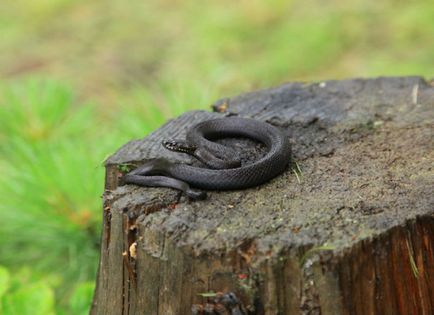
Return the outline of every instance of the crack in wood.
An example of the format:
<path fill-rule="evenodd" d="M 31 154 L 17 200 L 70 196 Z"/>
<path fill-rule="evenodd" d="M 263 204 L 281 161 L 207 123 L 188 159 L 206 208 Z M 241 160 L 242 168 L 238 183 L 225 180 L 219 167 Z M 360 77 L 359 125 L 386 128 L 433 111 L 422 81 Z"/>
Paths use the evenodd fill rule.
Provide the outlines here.
<path fill-rule="evenodd" d="M 159 144 L 162 137 L 182 137 L 188 127 L 198 122 L 225 115 L 200 111 L 189 112 L 169 122 L 146 138 L 128 143 L 107 161 L 106 184 L 108 191 L 104 196 L 104 209 L 102 255 L 92 315 L 102 315 L 107 313 L 181 315 L 191 313 L 191 305 L 203 302 L 197 294 L 206 291 L 234 292 L 254 315 L 289 314 L 354 315 L 410 314 L 434 314 L 434 198 L 432 194 L 434 149 L 433 121 L 434 87 L 419 77 L 394 78 L 361 79 L 308 84 L 293 83 L 232 98 L 221 103 L 219 110 L 241 116 L 251 116 L 279 126 L 292 138 L 294 158 L 302 164 L 303 177 L 299 182 L 289 170 L 268 184 L 242 191 L 210 192 L 207 201 L 189 202 L 171 189 L 118 187 L 117 164 L 142 161 L 162 156 L 184 163 L 193 163 L 186 157 L 165 152 Z M 300 265 L 300 261 L 309 248 L 322 248 L 331 248 L 308 257 L 309 266 Z"/>

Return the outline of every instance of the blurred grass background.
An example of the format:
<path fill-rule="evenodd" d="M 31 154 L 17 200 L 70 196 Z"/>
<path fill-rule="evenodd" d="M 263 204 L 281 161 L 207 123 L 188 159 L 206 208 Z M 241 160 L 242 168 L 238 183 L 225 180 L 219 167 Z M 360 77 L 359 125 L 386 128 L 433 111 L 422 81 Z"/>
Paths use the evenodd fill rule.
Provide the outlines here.
<path fill-rule="evenodd" d="M 318 0 L 268 1 L 251 0 L 207 2 L 170 0 L 127 1 L 111 0 L 18 0 L 4 3 L 0 13 L 0 221 L 0 314 L 75 314 L 87 314 L 92 296 L 98 259 L 103 173 L 102 161 L 129 139 L 143 137 L 168 119 L 190 109 L 206 109 L 218 98 L 295 80 L 318 80 L 387 75 L 421 75 L 431 78 L 434 72 L 434 3 L 430 1 L 381 0 L 375 1 L 347 0 L 322 1 Z"/>

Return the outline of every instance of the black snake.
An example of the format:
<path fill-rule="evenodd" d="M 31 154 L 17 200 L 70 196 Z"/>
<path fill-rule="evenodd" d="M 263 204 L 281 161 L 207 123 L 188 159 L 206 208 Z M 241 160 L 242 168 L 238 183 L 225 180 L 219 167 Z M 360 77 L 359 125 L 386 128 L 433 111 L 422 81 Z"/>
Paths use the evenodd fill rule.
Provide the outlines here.
<path fill-rule="evenodd" d="M 185 140 L 173 140 L 163 141 L 163 146 L 170 150 L 190 154 L 205 164 L 209 168 L 202 168 L 180 163 L 174 163 L 162 158 L 153 159 L 123 176 L 121 181 L 125 184 L 133 184 L 141 186 L 148 186 L 171 187 L 182 191 L 192 199 L 204 199 L 206 196 L 205 192 L 189 187 L 211 190 L 225 190 L 246 188 L 259 185 L 273 178 L 283 172 L 290 161 L 291 149 L 287 137 L 278 129 L 267 123 L 251 119 L 235 117 L 228 117 L 205 121 L 197 124 L 188 131 Z M 233 150 L 228 147 L 212 141 L 227 137 L 246 137 L 263 143 L 267 149 L 267 154 L 250 164 L 242 165 Z"/>

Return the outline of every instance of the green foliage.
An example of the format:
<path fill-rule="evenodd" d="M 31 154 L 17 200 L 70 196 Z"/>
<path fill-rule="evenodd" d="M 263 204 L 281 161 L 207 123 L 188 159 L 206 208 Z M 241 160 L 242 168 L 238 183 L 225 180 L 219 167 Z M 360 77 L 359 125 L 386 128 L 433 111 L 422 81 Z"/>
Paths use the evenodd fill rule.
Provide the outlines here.
<path fill-rule="evenodd" d="M 71 284 L 94 279 L 98 257 L 100 202 L 99 196 L 103 186 L 103 170 L 101 163 L 106 153 L 114 149 L 95 145 L 102 129 L 93 130 L 92 124 L 97 121 L 91 106 L 76 104 L 69 88 L 53 81 L 30 80 L 3 86 L 0 96 L 0 133 L 2 144 L 0 151 L 0 168 L 2 172 L 0 179 L 0 194 L 3 198 L 0 207 L 0 220 L 5 223 L 0 226 L 0 262 L 9 266 L 31 265 L 33 272 L 42 272 L 60 280 L 49 287 L 42 282 L 30 285 L 10 293 L 4 303 L 5 313 L 10 314 L 28 314 L 32 309 L 41 309 L 40 313 L 35 310 L 33 314 L 49 314 L 54 302 L 53 288 L 58 293 L 60 300 L 65 300 L 69 294 Z M 21 300 L 29 300 L 33 304 L 35 298 L 35 307 L 28 309 L 21 305 Z M 70 306 L 79 309 L 80 293 L 77 293 L 76 302 Z M 6 272 L 0 268 L 0 275 Z"/>
<path fill-rule="evenodd" d="M 89 305 L 91 304 L 95 287 L 94 282 L 85 282 L 76 287 L 76 288 L 71 296 L 69 303 L 69 307 L 72 314 L 77 315 L 87 315 L 89 312 Z"/>
<path fill-rule="evenodd" d="M 386 0 L 373 2 L 358 0 L 325 2 L 318 0 L 303 1 L 257 0 L 233 2 L 228 0 L 205 3 L 194 1 L 147 1 L 131 0 L 127 6 L 120 0 L 98 1 L 75 1 L 67 0 L 47 1 L 21 0 L 7 3 L 0 12 L 0 25 L 3 37 L 0 43 L 0 72 L 13 77 L 25 73 L 48 73 L 72 82 L 80 93 L 103 99 L 105 109 L 107 102 L 114 104 L 137 92 L 137 86 L 149 93 L 166 117 L 174 109 L 179 112 L 175 104 L 168 105 L 159 101 L 168 95 L 160 87 L 178 85 L 184 90 L 197 96 L 205 89 L 218 96 L 238 93 L 247 89 L 280 83 L 284 81 L 312 79 L 319 80 L 340 77 L 418 74 L 431 76 L 434 71 L 432 31 L 434 24 L 434 7 L 431 2 Z M 211 100 L 198 104 L 200 97 L 181 105 L 190 108 L 204 107 Z"/>
<path fill-rule="evenodd" d="M 123 115 L 107 115 L 103 121 L 97 116 L 93 105 L 78 103 L 69 87 L 55 81 L 30 79 L 4 85 L 0 89 L 0 159 L 0 194 L 2 198 L 0 205 L 0 220 L 8 223 L 0 225 L 0 263 L 9 266 L 32 266 L 32 271 L 58 280 L 47 287 L 41 287 L 40 292 L 48 296 L 54 291 L 59 310 L 70 310 L 71 314 L 85 314 L 90 304 L 92 284 L 86 281 L 94 280 L 99 255 L 100 219 L 101 199 L 104 171 L 102 164 L 108 153 L 113 152 L 122 144 L 133 137 L 143 136 L 164 119 L 157 107 L 147 107 L 142 104 L 155 100 L 147 93 L 141 92 L 134 98 L 143 107 L 130 105 Z M 37 283 L 26 290 L 22 289 L 15 294 L 9 294 L 5 306 L 9 312 L 26 312 L 26 309 L 14 309 L 14 303 L 18 303 L 20 299 L 29 299 L 41 284 Z M 0 268 L 0 274 L 4 280 L 4 287 L 8 285 L 7 272 Z M 39 306 L 47 313 L 48 302 Z M 76 283 L 79 288 L 70 292 Z M 172 98 L 171 93 L 167 93 L 167 99 Z"/>
<path fill-rule="evenodd" d="M 0 90 L 0 140 L 2 143 L 6 142 L 23 141 L 27 144 L 35 144 L 43 142 L 54 142 L 81 135 L 89 129 L 91 121 L 89 119 L 92 109 L 89 105 L 72 108 L 73 100 L 73 96 L 70 89 L 53 81 L 45 80 L 42 84 L 40 80 L 32 79 L 25 82 L 2 86 Z"/>
<path fill-rule="evenodd" d="M 20 288 L 10 294 L 5 296 L 3 300 L 3 311 L 5 315 L 49 315 L 54 314 L 54 292 L 50 287 L 40 282 L 20 287 Z"/>
<path fill-rule="evenodd" d="M 10 274 L 8 270 L 4 267 L 2 266 L 0 266 L 0 299 L 8 289 L 10 285 Z M 1 307 L 0 309 L 1 311 Z"/>
<path fill-rule="evenodd" d="M 55 315 L 55 306 L 54 291 L 46 281 L 36 280 L 35 277 L 31 277 L 28 270 L 23 270 L 19 273 L 11 277 L 11 273 L 1 266 L 0 267 L 0 286 L 6 284 L 0 295 L 0 313 L 4 315 Z"/>
<path fill-rule="evenodd" d="M 30 263 L 35 268 L 52 272 L 57 271 L 83 281 L 94 274 L 97 255 L 95 250 L 99 235 L 98 227 L 99 199 L 94 197 L 101 193 L 102 181 L 102 170 L 98 164 L 102 157 L 100 148 L 82 139 L 86 136 L 86 126 L 90 126 L 91 112 L 84 106 L 73 106 L 71 91 L 67 88 L 54 82 L 29 81 L 22 83 L 18 86 L 4 87 L 0 101 L 2 146 L 0 152 L 0 162 L 4 171 L 0 181 L 0 195 L 7 196 L 0 206 L 2 222 L 8 222 L 0 227 L 0 256 L 3 263 L 10 265 L 17 263 Z"/>
<path fill-rule="evenodd" d="M 89 313 L 89 307 L 91 303 L 95 286 L 94 282 L 83 282 L 78 284 L 72 292 L 70 296 L 66 307 L 62 309 L 55 307 L 55 292 L 54 288 L 57 284 L 59 280 L 54 277 L 47 277 L 27 268 L 20 269 L 13 273 L 4 267 L 0 265 L 0 314 L 5 315 L 52 315 L 57 314 L 86 315 Z"/>

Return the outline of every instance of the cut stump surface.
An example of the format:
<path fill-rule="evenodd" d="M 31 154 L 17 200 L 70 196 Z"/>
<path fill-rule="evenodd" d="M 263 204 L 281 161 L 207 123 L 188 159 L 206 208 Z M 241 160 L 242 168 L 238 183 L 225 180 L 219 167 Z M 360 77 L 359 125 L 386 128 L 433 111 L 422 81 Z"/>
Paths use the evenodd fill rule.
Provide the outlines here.
<path fill-rule="evenodd" d="M 155 314 L 166 315 L 191 314 L 193 305 L 212 306 L 214 292 L 234 292 L 245 314 L 320 314 L 324 315 L 355 314 L 434 314 L 434 85 L 419 77 L 360 79 L 314 83 L 293 83 L 218 101 L 213 106 L 213 112 L 192 111 L 172 120 L 145 138 L 127 143 L 106 161 L 106 183 L 100 265 L 95 296 L 91 314 Z M 293 160 L 287 171 L 266 184 L 250 189 L 234 191 L 210 191 L 205 201 L 189 201 L 177 191 L 165 188 L 145 188 L 129 185 L 117 187 L 122 168 L 160 156 L 186 163 L 197 163 L 185 155 L 167 151 L 161 145 L 161 139 L 182 138 L 188 128 L 201 121 L 228 115 L 236 115 L 265 121 L 279 128 L 288 135 L 292 144 Z M 241 138 L 225 141 L 239 149 L 247 162 L 261 152 L 261 146 Z"/>

